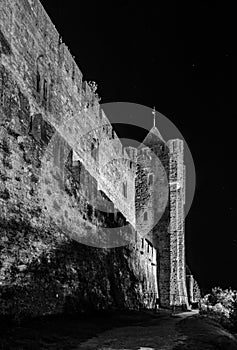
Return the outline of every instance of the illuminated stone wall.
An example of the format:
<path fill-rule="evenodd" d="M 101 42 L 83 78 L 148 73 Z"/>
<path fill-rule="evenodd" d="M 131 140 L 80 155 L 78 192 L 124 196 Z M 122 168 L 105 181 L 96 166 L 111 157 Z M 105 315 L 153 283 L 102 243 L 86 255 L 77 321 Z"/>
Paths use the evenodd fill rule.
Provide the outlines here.
<path fill-rule="evenodd" d="M 156 253 L 145 250 L 141 254 L 139 234 L 135 237 L 135 176 L 136 170 L 99 104 L 99 99 L 92 84 L 83 81 L 82 74 L 39 1 L 15 0 L 2 0 L 0 4 L 0 245 L 1 252 L 0 267 L 0 308 L 2 314 L 19 315 L 34 315 L 64 312 L 85 312 L 92 309 L 137 308 L 146 306 L 145 292 L 153 293 L 156 289 L 154 257 Z M 107 248 L 109 244 L 120 243 L 121 236 L 129 244 L 119 248 Z M 111 238 L 108 232 L 117 233 Z"/>

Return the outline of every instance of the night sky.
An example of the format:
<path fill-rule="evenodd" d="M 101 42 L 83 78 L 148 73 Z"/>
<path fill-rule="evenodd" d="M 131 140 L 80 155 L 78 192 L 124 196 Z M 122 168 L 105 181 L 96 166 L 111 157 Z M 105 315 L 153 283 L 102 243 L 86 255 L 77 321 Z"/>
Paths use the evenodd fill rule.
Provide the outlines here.
<path fill-rule="evenodd" d="M 161 1 L 152 2 L 148 1 L 140 3 L 134 0 L 107 1 L 89 1 L 41 0 L 43 5 L 73 55 L 86 80 L 98 82 L 98 91 L 102 103 L 122 101 L 141 104 L 156 109 L 171 120 L 177 127 L 184 137 L 192 154 L 196 170 L 196 190 L 192 207 L 186 219 L 186 249 L 187 261 L 201 287 L 208 288 L 213 286 L 232 287 L 237 288 L 237 240 L 235 220 L 237 206 L 236 175 L 236 113 L 235 108 L 237 75 L 236 68 L 236 11 L 225 2 L 218 4 L 214 2 L 204 1 L 175 2 Z M 141 142 L 145 135 L 126 127 L 118 126 L 116 130 L 121 137 L 136 137 Z"/>

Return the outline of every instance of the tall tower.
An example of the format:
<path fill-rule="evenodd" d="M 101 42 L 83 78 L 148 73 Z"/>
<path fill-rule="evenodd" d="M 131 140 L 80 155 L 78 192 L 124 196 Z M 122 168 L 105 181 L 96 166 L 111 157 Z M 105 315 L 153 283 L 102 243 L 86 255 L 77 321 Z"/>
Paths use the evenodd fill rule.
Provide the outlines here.
<path fill-rule="evenodd" d="M 185 175 L 184 154 L 183 141 L 178 139 L 168 140 L 167 144 L 169 148 L 169 177 L 170 199 L 170 235 L 172 251 L 171 266 L 171 289 L 175 290 L 172 300 L 172 304 L 184 305 L 188 305 L 186 282 L 185 246 L 184 217 L 185 193 Z"/>
<path fill-rule="evenodd" d="M 166 143 L 155 124 L 155 112 L 153 126 L 141 145 L 138 149 L 137 159 L 139 171 L 137 172 L 136 187 L 136 216 L 137 230 L 141 232 L 153 245 L 157 250 L 157 276 L 159 296 L 161 305 L 168 307 L 172 305 L 187 305 L 187 294 L 186 287 L 184 245 L 184 225 L 185 181 L 185 168 L 183 162 L 183 140 L 171 140 Z"/>
<path fill-rule="evenodd" d="M 154 121 L 153 126 L 141 145 L 138 147 L 138 166 L 140 171 L 137 176 L 139 181 L 137 181 L 136 188 L 137 201 L 140 205 L 136 207 L 137 228 L 153 245 L 157 251 L 157 270 L 158 292 L 162 306 L 169 306 L 170 280 L 170 256 L 169 231 L 169 150 L 162 136 L 156 126 Z"/>

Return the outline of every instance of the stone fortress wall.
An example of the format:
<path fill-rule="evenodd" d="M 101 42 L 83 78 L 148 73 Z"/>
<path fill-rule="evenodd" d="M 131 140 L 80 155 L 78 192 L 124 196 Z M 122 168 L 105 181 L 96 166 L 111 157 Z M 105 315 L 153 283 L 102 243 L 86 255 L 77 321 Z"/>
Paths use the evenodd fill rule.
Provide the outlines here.
<path fill-rule="evenodd" d="M 16 315 L 35 315 L 62 312 L 87 311 L 92 309 L 137 308 L 151 305 L 158 294 L 164 306 L 187 303 L 178 297 L 173 301 L 173 295 L 186 294 L 185 275 L 183 216 L 180 199 L 185 193 L 170 185 L 168 205 L 164 208 L 147 180 L 149 173 L 158 171 L 156 180 L 161 184 L 159 175 L 162 167 L 158 164 L 155 171 L 147 160 L 149 150 L 137 150 L 130 147 L 124 149 L 99 103 L 99 98 L 92 84 L 83 81 L 83 76 L 66 46 L 38 0 L 2 0 L 0 4 L 0 223 L 0 247 L 1 251 L 0 272 L 0 313 Z M 144 212 L 148 207 L 148 221 L 152 228 L 156 215 L 153 209 L 158 207 L 165 209 L 163 217 L 145 239 L 144 232 L 149 228 L 144 222 Z M 155 150 L 156 155 L 160 158 L 168 177 L 171 162 L 169 154 L 173 140 L 160 151 Z M 127 246 L 116 248 L 122 239 L 127 241 Z M 144 164 L 143 169 L 135 166 L 137 159 L 139 164 Z M 113 232 L 110 238 L 107 232 Z M 114 248 L 108 249 L 110 243 Z"/>
<path fill-rule="evenodd" d="M 29 99 L 30 109 L 34 129 L 40 128 L 40 118 L 49 123 L 57 132 L 57 140 L 50 142 L 56 144 L 53 157 L 60 159 L 64 163 L 67 153 L 61 154 L 65 143 L 76 152 L 79 160 L 83 162 L 92 176 L 96 178 L 106 195 L 110 197 L 119 210 L 127 217 L 134 226 L 134 207 L 132 197 L 134 193 L 133 179 L 129 167 L 121 169 L 120 163 L 112 160 L 123 156 L 122 146 L 117 136 L 113 131 L 108 119 L 100 108 L 98 97 L 92 90 L 87 82 L 83 81 L 82 74 L 65 44 L 61 43 L 60 37 L 44 10 L 38 1 L 12 1 L 3 1 L 1 11 L 1 23 L 3 23 L 2 33 L 9 44 L 12 52 L 8 55 L 2 55 L 2 62 L 7 70 L 11 72 L 13 79 L 19 83 L 22 93 Z M 91 155 L 90 149 L 93 142 L 95 148 L 99 142 L 100 167 L 98 169 L 98 163 Z M 128 198 L 123 197 L 122 182 L 127 180 Z M 60 167 L 56 160 L 54 166 Z M 115 187 L 122 190 L 115 191 Z M 45 166 L 47 168 L 47 158 Z"/>
<path fill-rule="evenodd" d="M 0 300 L 1 314 L 24 315 L 35 315 L 68 311 L 87 311 L 91 309 L 122 308 L 137 308 L 147 304 L 143 293 L 156 291 L 155 252 L 146 248 L 140 248 L 141 240 L 136 244 L 134 229 L 135 222 L 134 185 L 135 168 L 112 128 L 108 119 L 100 107 L 98 97 L 90 84 L 84 81 L 81 73 L 68 49 L 61 39 L 39 1 L 15 0 L 0 2 L 0 193 L 0 243 L 1 253 L 0 276 Z M 117 228 L 119 242 L 119 232 L 130 244 L 124 247 L 107 249 L 108 235 L 104 228 Z M 88 241 L 91 246 L 80 244 Z M 100 245 L 106 248 L 95 248 Z"/>

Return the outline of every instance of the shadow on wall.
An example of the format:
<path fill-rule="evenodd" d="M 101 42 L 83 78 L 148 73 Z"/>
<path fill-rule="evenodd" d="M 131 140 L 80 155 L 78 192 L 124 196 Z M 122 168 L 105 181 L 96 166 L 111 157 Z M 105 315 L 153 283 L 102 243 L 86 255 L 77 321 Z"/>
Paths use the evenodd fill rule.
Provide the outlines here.
<path fill-rule="evenodd" d="M 12 53 L 11 47 L 1 30 L 0 28 L 0 56 L 1 58 L 1 53 L 5 54 L 6 55 L 11 55 Z"/>
<path fill-rule="evenodd" d="M 63 241 L 56 243 L 51 232 L 35 230 L 28 224 L 11 221 L 12 222 L 1 222 L 1 235 L 4 236 L 7 228 L 8 243 L 2 248 L 1 257 L 1 269 L 0 304 L 1 314 L 17 320 L 27 317 L 33 317 L 41 315 L 63 313 L 87 313 L 94 310 L 103 310 L 128 308 L 130 304 L 134 308 L 139 308 L 138 298 L 134 286 L 138 281 L 129 267 L 128 261 L 130 252 L 130 247 L 124 247 L 107 250 L 86 246 L 67 238 Z M 37 248 L 35 244 L 40 237 L 45 240 L 41 243 L 45 248 L 39 257 L 37 254 Z M 19 258 L 19 246 L 21 250 L 22 261 Z M 35 255 L 31 252 L 35 250 Z"/>

